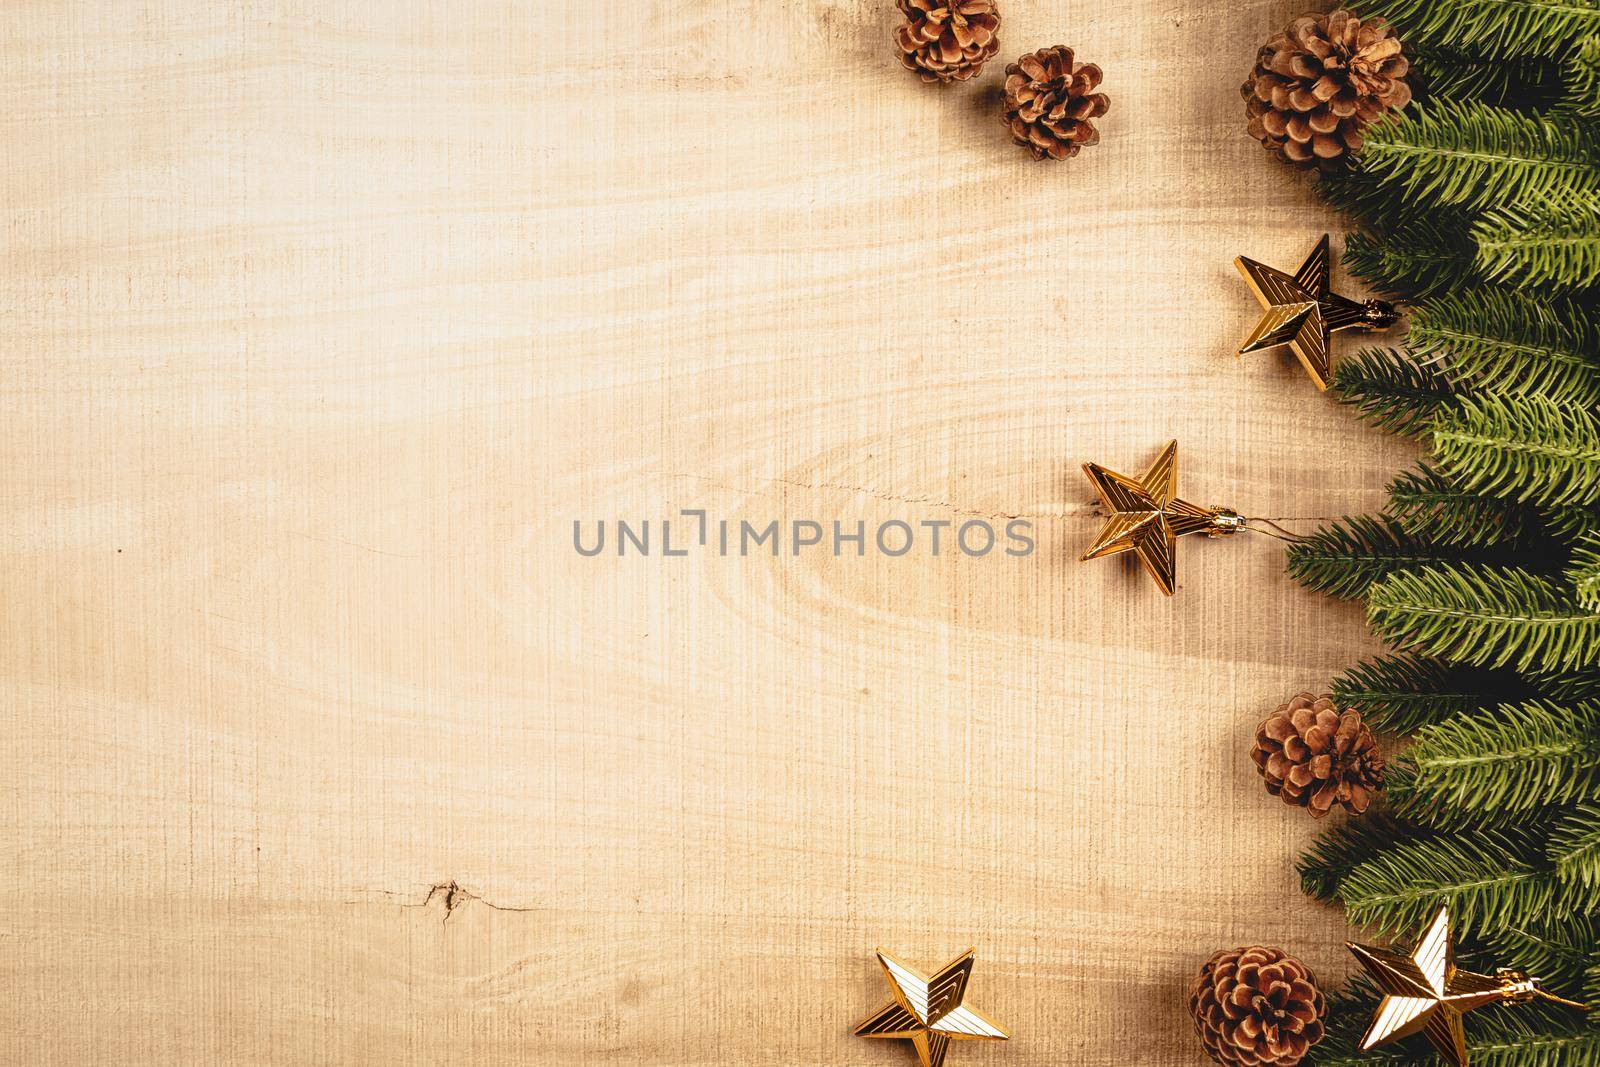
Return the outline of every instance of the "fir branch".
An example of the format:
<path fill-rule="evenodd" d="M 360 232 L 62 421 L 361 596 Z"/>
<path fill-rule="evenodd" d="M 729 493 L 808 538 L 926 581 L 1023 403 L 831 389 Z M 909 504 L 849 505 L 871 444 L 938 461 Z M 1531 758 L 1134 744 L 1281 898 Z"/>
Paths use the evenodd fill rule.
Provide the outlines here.
<path fill-rule="evenodd" d="M 1394 196 L 1375 179 L 1353 165 L 1317 173 L 1314 188 L 1328 205 L 1345 214 L 1360 217 L 1372 228 L 1386 230 L 1407 222 L 1424 222 L 1426 217 L 1416 206 Z M 1342 259 L 1343 265 L 1365 278 L 1366 274 L 1353 266 L 1353 258 L 1366 254 L 1361 246 L 1370 236 L 1358 231 L 1346 234 L 1346 247 Z"/>
<path fill-rule="evenodd" d="M 1332 206 L 1361 217 L 1375 225 L 1386 220 L 1381 229 L 1348 233 L 1343 260 L 1345 267 L 1377 291 L 1419 297 L 1452 290 L 1472 279 L 1475 248 L 1467 222 L 1434 211 L 1428 218 L 1408 217 L 1404 199 L 1391 187 L 1366 179 L 1350 178 L 1340 181 L 1322 178 L 1316 188 Z"/>
<path fill-rule="evenodd" d="M 1553 862 L 1562 881 L 1589 890 L 1600 890 L 1600 802 L 1591 801 L 1575 807 L 1552 829 L 1548 844 L 1548 857 Z"/>
<path fill-rule="evenodd" d="M 1579 604 L 1589 609 L 1600 609 L 1600 534 L 1588 534 L 1575 549 L 1566 576 L 1575 589 Z"/>
<path fill-rule="evenodd" d="M 1591 118 L 1600 116 L 1600 35 L 1588 37 L 1577 46 L 1562 65 L 1563 93 L 1555 107 L 1559 111 Z"/>
<path fill-rule="evenodd" d="M 1592 889 L 1600 885 L 1600 807 L 1590 805 L 1577 808 L 1578 816 L 1569 823 L 1561 824 L 1551 842 L 1551 857 L 1558 865 L 1558 871 L 1561 881 Z"/>
<path fill-rule="evenodd" d="M 1585 288 L 1600 282 L 1600 195 L 1593 193 L 1531 208 L 1508 207 L 1490 211 L 1473 226 L 1472 234 L 1477 247 L 1476 268 L 1486 279 L 1507 281 L 1523 288 L 1552 287 L 1562 289 Z"/>
<path fill-rule="evenodd" d="M 1553 98 L 1564 84 L 1565 71 L 1547 57 L 1494 57 L 1441 49 L 1428 49 L 1411 56 L 1411 81 L 1426 99 L 1446 98 L 1459 101 L 1473 100 L 1496 106 L 1516 107 Z"/>
<path fill-rule="evenodd" d="M 1536 692 L 1547 699 L 1569 703 L 1600 701 L 1600 670 L 1567 672 L 1533 672 L 1525 676 L 1527 684 Z"/>
<path fill-rule="evenodd" d="M 1407 734 L 1425 725 L 1445 720 L 1459 714 L 1533 696 L 1533 691 L 1516 672 L 1481 668 L 1406 655 L 1388 655 L 1355 665 L 1334 680 L 1330 689 L 1339 706 L 1357 709 L 1375 730 Z"/>
<path fill-rule="evenodd" d="M 1418 362 L 1409 352 L 1398 349 L 1366 348 L 1340 362 L 1334 371 L 1334 385 L 1340 402 L 1354 406 L 1362 418 L 1388 431 L 1403 434 L 1416 434 L 1428 428 L 1436 412 L 1456 395 L 1454 388 L 1437 367 Z"/>
<path fill-rule="evenodd" d="M 1600 4 L 1594 0 L 1356 0 L 1355 9 L 1368 16 L 1384 16 L 1396 26 L 1407 44 L 1458 49 L 1495 57 L 1559 55 L 1585 34 L 1600 32 Z"/>
<path fill-rule="evenodd" d="M 1535 916 L 1525 923 L 1516 923 L 1494 930 L 1487 940 L 1495 959 L 1514 962 L 1516 969 L 1538 976 L 1544 986 L 1559 995 L 1581 996 L 1586 971 L 1593 961 L 1596 941 L 1600 936 L 1600 918 L 1580 914 L 1556 923 L 1540 923 Z"/>
<path fill-rule="evenodd" d="M 1512 666 L 1519 670 L 1561 671 L 1600 664 L 1600 610 L 1581 608 L 1549 580 L 1521 569 L 1451 565 L 1397 573 L 1375 584 L 1368 593 L 1368 621 L 1375 633 L 1393 644 L 1421 653 L 1487 667 Z"/>
<path fill-rule="evenodd" d="M 1514 562 L 1508 555 L 1493 556 L 1484 550 L 1455 550 L 1416 538 L 1393 520 L 1360 516 L 1325 525 L 1287 549 L 1289 575 L 1302 585 L 1334 597 L 1348 599 L 1362 596 L 1373 583 L 1398 571 L 1457 561 L 1470 556 L 1475 562 Z"/>
<path fill-rule="evenodd" d="M 1532 825 L 1512 829 L 1467 831 L 1397 844 L 1356 865 L 1339 883 L 1339 896 L 1351 921 L 1392 935 L 1411 936 L 1423 928 L 1440 906 L 1449 905 L 1457 934 L 1469 937 L 1518 921 L 1529 914 L 1570 915 L 1593 905 L 1594 901 L 1583 895 L 1564 892 L 1553 867 L 1543 856 L 1542 837 Z"/>
<path fill-rule="evenodd" d="M 1550 805 L 1600 798 L 1600 705 L 1561 706 L 1542 702 L 1530 702 L 1462 715 L 1422 729 L 1405 756 L 1394 764 L 1387 785 L 1388 798 L 1400 815 L 1441 826 L 1504 820 Z"/>
<path fill-rule="evenodd" d="M 1600 144 L 1587 126 L 1475 103 L 1438 102 L 1414 108 L 1370 128 L 1359 157 L 1359 170 L 1413 199 L 1436 205 L 1456 205 L 1472 210 L 1495 204 L 1533 203 L 1576 195 L 1596 188 L 1600 166 Z"/>
<path fill-rule="evenodd" d="M 1323 834 L 1298 860 L 1296 865 L 1304 893 L 1325 902 L 1338 901 L 1340 883 L 1359 865 L 1376 860 L 1385 850 L 1403 842 L 1426 840 L 1433 835 L 1431 831 L 1401 822 L 1386 813 L 1374 812 L 1362 819 L 1346 822 Z"/>
<path fill-rule="evenodd" d="M 1553 536 L 1569 542 L 1576 542 L 1600 531 L 1600 507 L 1575 505 L 1539 509 L 1544 524 Z"/>
<path fill-rule="evenodd" d="M 1582 409 L 1562 407 L 1538 396 L 1466 399 L 1439 410 L 1432 424 L 1433 452 L 1441 470 L 1464 489 L 1542 505 L 1590 504 L 1600 498 L 1600 420 Z"/>
<path fill-rule="evenodd" d="M 1538 527 L 1537 515 L 1526 506 L 1500 498 L 1464 491 L 1432 466 L 1421 464 L 1397 475 L 1387 488 L 1388 500 L 1384 510 L 1414 536 L 1443 544 L 1468 545 L 1492 545 L 1527 541 Z"/>
<path fill-rule="evenodd" d="M 1441 355 L 1455 379 L 1470 381 L 1476 388 L 1516 395 L 1540 395 L 1556 403 L 1576 403 L 1591 406 L 1600 401 L 1600 350 L 1588 318 L 1568 301 L 1536 300 L 1518 291 L 1470 289 L 1420 302 L 1412 312 L 1407 342 L 1419 356 Z"/>

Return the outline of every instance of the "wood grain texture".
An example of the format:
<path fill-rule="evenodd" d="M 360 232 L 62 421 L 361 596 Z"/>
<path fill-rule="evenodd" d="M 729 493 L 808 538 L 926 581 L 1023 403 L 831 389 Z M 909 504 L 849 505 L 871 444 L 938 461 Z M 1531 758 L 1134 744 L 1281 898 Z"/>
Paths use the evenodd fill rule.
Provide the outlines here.
<path fill-rule="evenodd" d="M 1186 541 L 1171 601 L 1124 561 L 1075 562 L 1095 527 L 1082 460 L 1136 470 L 1176 436 L 1184 495 L 1309 528 L 1315 519 L 1370 508 L 1407 455 L 1311 388 L 1288 356 L 1232 357 L 1256 310 L 1230 262 L 1236 253 L 1293 266 L 1333 221 L 1244 135 L 1237 88 L 1259 42 L 1298 10 L 1284 1 L 1007 4 L 1004 55 L 1064 41 L 1103 66 L 1113 103 L 1101 146 L 1057 167 L 1012 148 L 996 116 L 997 68 L 961 88 L 925 87 L 892 61 L 890 3 L 613 0 L 551 5 L 494 0 L 11 0 L 0 6 L 3 182 L 0 683 L 8 741 L 1 756 L 0 1062 L 30 1064 L 910 1064 L 908 1049 L 848 1035 L 884 994 L 873 946 L 930 966 L 975 945 L 972 1002 L 1017 1034 L 1008 1045 L 957 1049 L 967 1064 L 1197 1065 L 1184 1002 L 1189 977 L 1213 949 L 1255 941 L 1287 946 L 1331 978 L 1343 972 L 1340 917 L 1299 897 L 1290 863 L 1315 826 L 1265 795 L 1245 756 L 1255 723 L 1272 706 L 1373 649 L 1357 611 L 1296 590 L 1270 540 Z M 578 557 L 572 520 L 669 517 L 683 507 L 750 521 L 1032 516 L 1040 545 L 1033 557 Z"/>

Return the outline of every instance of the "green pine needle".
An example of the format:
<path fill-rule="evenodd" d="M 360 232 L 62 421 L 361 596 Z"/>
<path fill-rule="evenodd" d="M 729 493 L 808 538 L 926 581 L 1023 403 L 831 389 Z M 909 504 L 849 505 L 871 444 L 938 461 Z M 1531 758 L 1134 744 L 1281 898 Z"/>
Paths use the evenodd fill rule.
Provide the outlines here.
<path fill-rule="evenodd" d="M 1494 556 L 1487 549 L 1463 550 L 1433 544 L 1414 537 L 1392 519 L 1356 517 L 1328 524 L 1288 548 L 1288 573 L 1300 584 L 1334 597 L 1348 599 L 1362 596 L 1373 583 L 1398 571 L 1461 560 L 1513 562 L 1507 549 Z"/>
<path fill-rule="evenodd" d="M 1410 81 L 1427 99 L 1446 98 L 1459 101 L 1475 100 L 1496 106 L 1514 106 L 1528 98 L 1542 99 L 1550 97 L 1567 84 L 1566 72 L 1545 57 L 1493 57 L 1436 49 L 1412 55 Z"/>
<path fill-rule="evenodd" d="M 1359 156 L 1359 169 L 1382 184 L 1394 187 L 1409 200 L 1474 209 L 1497 204 L 1533 203 L 1579 195 L 1600 185 L 1600 141 L 1586 124 L 1549 118 L 1481 104 L 1442 101 L 1410 108 L 1399 116 L 1371 127 Z"/>
<path fill-rule="evenodd" d="M 1398 349 L 1366 348 L 1340 362 L 1334 371 L 1334 385 L 1340 402 L 1354 406 L 1362 418 L 1388 431 L 1403 434 L 1417 434 L 1429 428 L 1436 412 L 1456 395 L 1454 388 L 1437 367 L 1417 361 L 1409 352 Z"/>
<path fill-rule="evenodd" d="M 1305 893 L 1324 902 L 1339 900 L 1339 888 L 1344 879 L 1359 865 L 1373 861 L 1398 842 L 1427 840 L 1432 832 L 1399 821 L 1384 813 L 1372 812 L 1361 819 L 1346 822 L 1323 834 L 1299 859 L 1296 866 Z"/>
<path fill-rule="evenodd" d="M 1347 235 L 1343 265 L 1377 291 L 1418 297 L 1451 291 L 1474 278 L 1476 249 L 1465 221 L 1439 217 L 1437 210 L 1426 220 L 1407 216 L 1409 207 L 1392 187 L 1354 177 L 1339 181 L 1322 178 L 1317 187 L 1331 204 L 1372 222 L 1389 217 L 1394 219 L 1380 230 L 1351 232 Z"/>
<path fill-rule="evenodd" d="M 1426 725 L 1507 701 L 1527 699 L 1534 690 L 1515 672 L 1474 667 L 1405 655 L 1388 655 L 1369 660 L 1348 669 L 1331 683 L 1331 692 L 1339 706 L 1357 709 L 1375 730 L 1406 734 Z"/>
<path fill-rule="evenodd" d="M 1573 808 L 1553 829 L 1548 842 L 1548 855 L 1563 882 L 1580 886 L 1587 890 L 1600 890 L 1600 803 L 1591 801 Z"/>
<path fill-rule="evenodd" d="M 1351 921 L 1396 936 L 1416 936 L 1441 906 L 1449 906 L 1457 935 L 1470 938 L 1500 926 L 1521 922 L 1525 916 L 1544 914 L 1564 916 L 1584 911 L 1595 903 L 1593 895 L 1565 892 L 1552 865 L 1543 856 L 1542 839 L 1531 826 L 1494 831 L 1476 830 L 1400 843 L 1355 866 L 1339 884 L 1339 896 Z"/>
<path fill-rule="evenodd" d="M 1600 533 L 1600 507 L 1588 506 L 1564 506 L 1539 509 L 1544 524 L 1553 535 L 1567 542 L 1578 542 L 1592 534 Z"/>
<path fill-rule="evenodd" d="M 1441 470 L 1464 489 L 1540 505 L 1590 504 L 1600 498 L 1600 420 L 1581 408 L 1560 406 L 1538 396 L 1465 398 L 1438 411 L 1432 425 L 1434 455 Z"/>
<path fill-rule="evenodd" d="M 1543 673 L 1533 672 L 1526 676 L 1526 683 L 1544 698 L 1566 703 L 1583 703 L 1600 701 L 1600 671 L 1584 671 Z"/>
<path fill-rule="evenodd" d="M 1477 288 L 1422 301 L 1413 310 L 1406 342 L 1421 357 L 1437 354 L 1449 366 L 1452 376 L 1485 390 L 1518 395 L 1540 395 L 1556 403 L 1573 403 L 1590 406 L 1600 401 L 1600 347 L 1589 319 L 1568 301 L 1538 300 L 1520 292 Z"/>
<path fill-rule="evenodd" d="M 1519 670 L 1561 671 L 1600 665 L 1600 610 L 1579 607 L 1556 585 L 1542 577 L 1520 569 L 1482 567 L 1460 564 L 1397 573 L 1373 585 L 1368 594 L 1368 622 L 1376 634 L 1393 644 L 1426 655 L 1488 667 L 1512 666 Z"/>
<path fill-rule="evenodd" d="M 1600 4 L 1595 0 L 1358 0 L 1352 6 L 1367 17 L 1383 16 L 1393 23 L 1408 46 L 1422 45 L 1471 51 L 1493 57 L 1558 55 L 1586 34 L 1600 32 Z"/>
<path fill-rule="evenodd" d="M 1444 545 L 1474 546 L 1508 544 L 1530 539 L 1539 525 L 1536 513 L 1527 506 L 1503 499 L 1463 490 L 1430 465 L 1420 464 L 1397 475 L 1387 488 L 1388 501 L 1384 511 L 1415 537 Z"/>
<path fill-rule="evenodd" d="M 1600 116 L 1600 35 L 1586 37 L 1567 58 L 1562 69 L 1563 95 L 1557 105 L 1557 109 L 1590 118 Z"/>
<path fill-rule="evenodd" d="M 1563 922 L 1543 923 L 1531 915 L 1526 923 L 1509 925 L 1492 931 L 1488 939 L 1494 959 L 1513 960 L 1517 969 L 1539 976 L 1544 986 L 1559 995 L 1581 996 L 1587 969 L 1594 962 L 1600 962 L 1594 954 L 1600 935 L 1600 916 L 1574 915 Z"/>
<path fill-rule="evenodd" d="M 1566 576 L 1573 585 L 1580 605 L 1592 609 L 1600 609 L 1600 534 L 1590 534 L 1576 547 Z"/>
<path fill-rule="evenodd" d="M 1563 707 L 1552 703 L 1530 702 L 1466 714 L 1422 729 L 1402 760 L 1395 764 L 1388 783 L 1388 798 L 1402 816 L 1438 825 L 1454 825 L 1519 816 L 1545 806 L 1600 798 L 1600 704 Z"/>
<path fill-rule="evenodd" d="M 1532 208 L 1507 207 L 1490 211 L 1474 226 L 1472 232 L 1477 248 L 1476 269 L 1487 279 L 1511 283 L 1522 288 L 1551 287 L 1561 289 L 1585 288 L 1600 282 L 1600 195 L 1591 193 Z"/>

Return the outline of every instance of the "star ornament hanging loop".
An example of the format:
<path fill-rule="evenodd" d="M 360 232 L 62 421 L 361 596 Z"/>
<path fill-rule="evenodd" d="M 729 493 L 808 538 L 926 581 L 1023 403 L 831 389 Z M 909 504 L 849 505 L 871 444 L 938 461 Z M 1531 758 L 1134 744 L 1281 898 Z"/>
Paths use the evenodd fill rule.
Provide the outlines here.
<path fill-rule="evenodd" d="M 854 1032 L 859 1037 L 911 1040 L 921 1067 L 943 1067 L 952 1040 L 1008 1040 L 1008 1031 L 963 1003 L 975 953 L 969 949 L 928 976 L 880 949 L 876 952 L 894 997 L 857 1026 Z"/>
<path fill-rule="evenodd" d="M 1228 537 L 1242 530 L 1253 530 L 1248 519 L 1229 507 L 1201 507 L 1176 496 L 1176 440 L 1168 443 L 1154 463 L 1138 477 L 1126 476 L 1094 463 L 1085 463 L 1083 469 L 1110 515 L 1097 537 L 1080 558 L 1084 561 L 1133 551 L 1165 595 L 1173 596 L 1176 588 L 1176 538 L 1191 534 L 1203 534 L 1209 538 Z"/>
<path fill-rule="evenodd" d="M 1364 1051 L 1423 1032 L 1445 1061 L 1457 1067 L 1470 1067 L 1462 1018 L 1465 1013 L 1492 1003 L 1523 1003 L 1539 998 L 1586 1012 L 1589 1007 L 1545 991 L 1538 980 L 1521 971 L 1501 968 L 1493 976 L 1461 970 L 1456 966 L 1448 910 L 1442 907 L 1425 935 L 1409 955 L 1386 949 L 1346 943 L 1350 950 L 1385 994 L 1359 1046 Z"/>
<path fill-rule="evenodd" d="M 1352 329 L 1366 331 L 1384 329 L 1394 324 L 1399 317 L 1394 305 L 1382 300 L 1355 301 L 1332 292 L 1330 238 L 1326 233 L 1312 253 L 1293 275 L 1242 256 L 1235 263 L 1264 309 L 1261 319 L 1239 350 L 1239 355 L 1288 345 L 1320 391 L 1327 389 L 1331 382 L 1331 334 Z"/>

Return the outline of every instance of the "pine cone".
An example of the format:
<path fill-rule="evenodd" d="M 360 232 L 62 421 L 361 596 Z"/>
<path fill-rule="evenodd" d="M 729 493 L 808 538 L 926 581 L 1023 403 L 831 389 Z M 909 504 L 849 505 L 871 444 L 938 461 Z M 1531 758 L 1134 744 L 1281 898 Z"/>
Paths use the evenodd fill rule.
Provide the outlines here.
<path fill-rule="evenodd" d="M 1110 104 L 1107 95 L 1093 92 L 1104 76 L 1097 65 L 1075 63 L 1072 49 L 1059 45 L 1025 55 L 1006 69 L 1002 120 L 1009 128 L 1015 141 L 1031 150 L 1036 158 L 1059 160 L 1075 156 L 1081 148 L 1098 144 L 1099 134 L 1092 120 L 1105 114 Z"/>
<path fill-rule="evenodd" d="M 1218 952 L 1204 965 L 1190 993 L 1190 1009 L 1198 1035 L 1212 1059 L 1220 1064 L 1247 1067 L 1293 1067 L 1324 1036 L 1324 999 L 1310 970 L 1297 959 L 1275 948 L 1257 946 Z"/>
<path fill-rule="evenodd" d="M 1304 692 L 1280 707 L 1260 724 L 1251 756 L 1266 781 L 1268 791 L 1289 803 L 1305 807 L 1317 818 L 1326 815 L 1336 801 L 1353 814 L 1365 811 L 1376 791 L 1382 787 L 1385 766 L 1372 733 L 1355 710 L 1340 711 L 1327 696 L 1315 698 Z"/>
<path fill-rule="evenodd" d="M 1400 41 L 1382 17 L 1364 21 L 1340 9 L 1326 15 L 1304 15 L 1261 47 L 1253 73 L 1240 89 L 1247 104 L 1250 131 L 1263 145 L 1296 166 L 1334 169 L 1362 145 L 1364 130 L 1392 109 L 1402 108 L 1412 99 L 1405 77 L 1409 65 Z"/>
<path fill-rule="evenodd" d="M 967 79 L 977 74 L 998 49 L 997 29 L 1000 20 L 993 0 L 896 0 L 906 21 L 896 29 L 895 38 L 902 64 L 928 82 L 944 82 Z"/>

